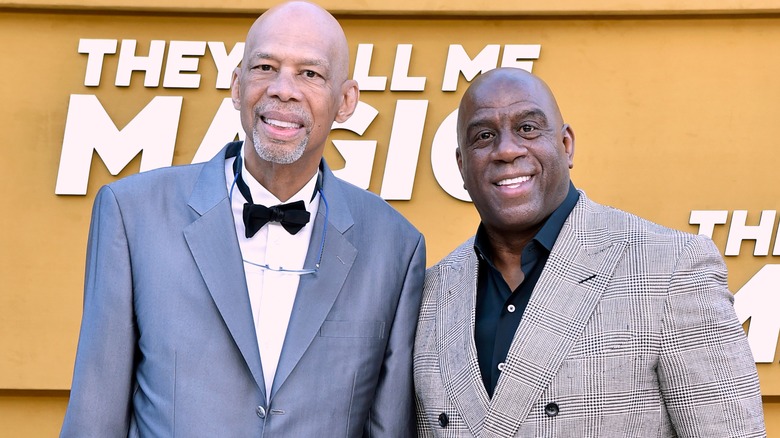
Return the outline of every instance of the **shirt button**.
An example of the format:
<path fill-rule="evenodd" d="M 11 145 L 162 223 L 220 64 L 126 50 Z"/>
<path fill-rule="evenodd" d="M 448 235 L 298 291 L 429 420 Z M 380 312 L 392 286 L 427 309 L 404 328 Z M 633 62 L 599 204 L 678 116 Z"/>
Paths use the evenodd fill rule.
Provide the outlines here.
<path fill-rule="evenodd" d="M 256 409 L 256 413 L 258 417 L 262 419 L 266 417 L 266 411 L 264 407 L 260 406 L 259 405 Z"/>
<path fill-rule="evenodd" d="M 504 367 L 504 363 L 502 362 L 500 363 L 499 363 L 497 367 L 499 371 L 503 371 Z"/>
<path fill-rule="evenodd" d="M 554 403 L 550 403 L 545 406 L 545 414 L 549 417 L 554 417 L 558 415 L 559 411 L 559 407 L 556 403 L 552 402 Z"/>
<path fill-rule="evenodd" d="M 511 313 L 515 312 L 516 308 L 514 305 L 511 304 L 507 306 L 507 311 Z"/>
<path fill-rule="evenodd" d="M 449 422 L 449 419 L 446 413 L 441 413 L 438 417 L 438 423 L 442 428 L 446 428 Z"/>

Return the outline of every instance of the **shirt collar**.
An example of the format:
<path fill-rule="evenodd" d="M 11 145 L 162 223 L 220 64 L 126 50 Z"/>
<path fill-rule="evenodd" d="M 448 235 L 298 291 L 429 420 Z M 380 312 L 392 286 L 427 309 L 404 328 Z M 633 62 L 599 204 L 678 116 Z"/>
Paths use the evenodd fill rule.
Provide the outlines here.
<path fill-rule="evenodd" d="M 544 222 L 544 223 L 531 241 L 535 241 L 550 252 L 566 220 L 578 201 L 579 197 L 579 193 L 571 181 L 570 183 L 568 193 L 563 201 Z M 477 253 L 482 258 L 492 264 L 491 259 L 492 247 L 487 236 L 484 226 L 481 222 L 475 236 L 474 246 Z"/>
<path fill-rule="evenodd" d="M 538 242 L 550 252 L 566 220 L 575 206 L 579 198 L 579 193 L 570 181 L 568 193 L 566 197 L 556 210 L 550 215 L 534 238 Z"/>

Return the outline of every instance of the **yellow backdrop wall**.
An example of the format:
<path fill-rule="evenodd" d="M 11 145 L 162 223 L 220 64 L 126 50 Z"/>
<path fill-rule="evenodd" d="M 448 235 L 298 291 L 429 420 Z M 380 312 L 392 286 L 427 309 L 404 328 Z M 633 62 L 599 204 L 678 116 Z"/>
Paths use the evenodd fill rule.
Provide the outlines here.
<path fill-rule="evenodd" d="M 322 4 L 336 10 L 348 36 L 355 75 L 364 86 L 360 100 L 377 112 L 366 111 L 365 132 L 337 129 L 325 155 L 333 168 L 362 169 L 369 189 L 384 196 L 426 235 L 430 266 L 475 231 L 479 220 L 471 204 L 451 196 L 458 188 L 443 175 L 452 170 L 449 119 L 471 77 L 456 68 L 474 66 L 479 54 L 482 65 L 522 62 L 549 83 L 577 140 L 573 182 L 597 201 L 625 209 L 665 225 L 695 233 L 708 231 L 726 256 L 731 284 L 752 343 L 772 357 L 758 364 L 770 436 L 780 436 L 780 367 L 776 353 L 779 326 L 770 310 L 780 306 L 774 269 L 780 248 L 776 243 L 778 185 L 774 173 L 780 154 L 774 132 L 778 111 L 780 64 L 780 6 L 771 1 L 635 2 L 606 1 L 584 8 L 573 1 L 559 1 L 543 8 L 526 5 L 515 9 L 490 3 L 397 1 L 393 8 L 342 1 Z M 241 42 L 250 23 L 270 2 L 205 1 L 182 7 L 173 1 L 26 2 L 22 4 L 1 0 L 0 5 L 0 120 L 4 129 L 0 147 L 0 192 L 5 206 L 0 225 L 0 423 L 8 436 L 52 436 L 58 430 L 67 400 L 80 319 L 85 243 L 92 201 L 98 186 L 148 167 L 153 148 L 117 161 L 120 170 L 113 176 L 106 167 L 109 144 L 80 136 L 79 123 L 114 129 L 103 141 L 131 137 L 132 123 L 152 127 L 151 112 L 160 110 L 159 128 L 174 133 L 170 151 L 155 163 L 186 164 L 206 151 L 233 138 L 219 108 L 229 92 L 220 85 L 220 46 L 227 54 Z M 147 58 L 162 43 L 159 71 L 135 71 L 123 86 L 121 52 Z M 350 155 L 346 146 L 359 141 L 376 143 L 376 154 L 366 159 Z M 99 149 L 81 161 L 66 143 Z M 176 58 L 175 49 L 205 46 L 203 53 Z M 113 125 L 83 116 L 86 108 L 106 116 Z M 116 47 L 97 61 L 98 46 Z M 185 84 L 200 74 L 197 86 Z"/>

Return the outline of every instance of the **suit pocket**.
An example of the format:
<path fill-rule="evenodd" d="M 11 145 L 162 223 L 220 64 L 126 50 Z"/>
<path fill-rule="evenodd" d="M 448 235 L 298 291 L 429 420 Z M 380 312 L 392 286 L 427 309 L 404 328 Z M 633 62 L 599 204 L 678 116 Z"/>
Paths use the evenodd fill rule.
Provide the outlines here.
<path fill-rule="evenodd" d="M 384 338 L 384 331 L 385 323 L 382 321 L 347 321 L 325 320 L 322 325 L 319 331 L 319 336 L 323 337 L 346 338 L 373 338 L 380 339 Z"/>

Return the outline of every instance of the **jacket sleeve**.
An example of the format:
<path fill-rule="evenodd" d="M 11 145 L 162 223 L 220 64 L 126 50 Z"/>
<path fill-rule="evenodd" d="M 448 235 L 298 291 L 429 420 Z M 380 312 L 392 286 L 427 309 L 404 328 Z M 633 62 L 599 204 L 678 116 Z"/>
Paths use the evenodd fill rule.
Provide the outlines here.
<path fill-rule="evenodd" d="M 426 259 L 424 236 L 419 235 L 417 245 L 410 259 L 395 315 L 390 332 L 383 363 L 374 399 L 364 431 L 364 437 L 416 437 L 415 399 L 413 387 L 412 360 L 413 347 L 423 285 Z"/>
<path fill-rule="evenodd" d="M 131 414 L 131 395 L 135 384 L 133 376 L 137 335 L 133 309 L 131 265 L 128 242 L 119 205 L 110 187 L 104 186 L 99 192 L 94 203 L 88 242 L 85 278 L 83 313 L 70 397 L 60 437 L 127 437 Z"/>
<path fill-rule="evenodd" d="M 727 288 L 725 264 L 711 240 L 696 235 L 687 244 L 670 279 L 668 298 L 664 309 L 662 351 L 658 366 L 658 375 L 663 397 L 673 425 L 679 436 L 692 436 L 711 437 L 718 436 L 741 437 L 766 436 L 760 391 L 755 364 L 746 337 L 733 308 L 733 296 Z"/>

